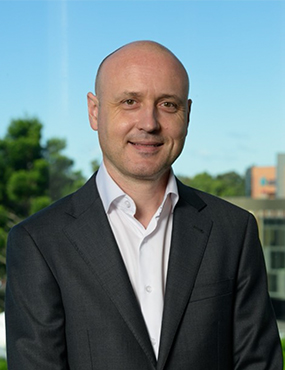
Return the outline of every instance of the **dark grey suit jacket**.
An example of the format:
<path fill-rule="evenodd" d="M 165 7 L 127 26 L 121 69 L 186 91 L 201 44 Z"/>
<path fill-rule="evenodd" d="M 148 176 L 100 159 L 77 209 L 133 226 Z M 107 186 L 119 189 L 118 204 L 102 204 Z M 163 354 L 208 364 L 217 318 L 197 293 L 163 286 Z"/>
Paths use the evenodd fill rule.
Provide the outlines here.
<path fill-rule="evenodd" d="M 144 321 L 125 268 L 98 194 L 93 176 L 79 191 L 59 201 L 13 228 L 9 236 L 7 255 L 8 278 L 6 300 L 8 362 L 10 370 L 188 370 L 262 370 L 282 370 L 280 342 L 274 316 L 268 295 L 264 261 L 254 218 L 247 212 L 219 199 L 187 187 L 178 182 L 180 198 L 174 213 L 174 221 L 167 280 L 159 357 L 156 361 Z"/>

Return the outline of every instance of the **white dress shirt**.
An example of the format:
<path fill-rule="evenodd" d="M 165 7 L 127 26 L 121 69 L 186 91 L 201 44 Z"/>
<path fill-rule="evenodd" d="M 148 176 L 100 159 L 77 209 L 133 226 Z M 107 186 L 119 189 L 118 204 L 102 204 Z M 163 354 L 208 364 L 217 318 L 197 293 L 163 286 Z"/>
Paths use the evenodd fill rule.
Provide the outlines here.
<path fill-rule="evenodd" d="M 171 170 L 171 172 L 163 200 L 146 229 L 134 216 L 136 212 L 136 206 L 133 200 L 125 193 L 122 190 L 109 175 L 103 163 L 102 163 L 96 177 L 96 181 L 99 193 L 126 268 L 133 288 L 138 300 L 146 324 L 156 357 L 158 357 L 164 298 L 167 270 L 171 239 L 173 218 L 173 211 L 179 197 L 175 178 Z"/>

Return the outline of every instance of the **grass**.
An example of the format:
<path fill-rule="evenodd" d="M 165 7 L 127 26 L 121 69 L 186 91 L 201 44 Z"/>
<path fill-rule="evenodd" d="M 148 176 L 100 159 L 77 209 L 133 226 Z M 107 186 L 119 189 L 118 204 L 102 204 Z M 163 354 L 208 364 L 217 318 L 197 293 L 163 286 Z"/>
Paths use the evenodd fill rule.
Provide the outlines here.
<path fill-rule="evenodd" d="M 2 359 L 0 359 L 0 370 L 7 370 L 7 365 L 6 360 Z"/>
<path fill-rule="evenodd" d="M 285 370 L 285 337 L 281 339 L 282 348 L 283 352 L 283 359 L 284 363 L 283 366 L 283 370 Z"/>

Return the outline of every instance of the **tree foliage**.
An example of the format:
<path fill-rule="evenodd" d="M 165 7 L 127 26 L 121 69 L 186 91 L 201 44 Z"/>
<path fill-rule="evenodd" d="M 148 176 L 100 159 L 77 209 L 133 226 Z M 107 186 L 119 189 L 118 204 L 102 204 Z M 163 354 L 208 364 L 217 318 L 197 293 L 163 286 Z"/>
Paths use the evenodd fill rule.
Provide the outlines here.
<path fill-rule="evenodd" d="M 192 178 L 184 177 L 179 177 L 179 179 L 187 185 L 212 194 L 220 197 L 243 196 L 245 195 L 245 180 L 243 176 L 241 176 L 235 172 L 229 172 L 221 175 L 213 176 L 205 172 L 196 175 Z"/>
<path fill-rule="evenodd" d="M 5 251 L 8 232 L 13 225 L 32 214 L 47 206 L 52 202 L 64 196 L 80 187 L 85 181 L 80 171 L 73 171 L 73 160 L 64 155 L 63 151 L 66 147 L 65 140 L 57 138 L 52 138 L 43 143 L 42 136 L 42 124 L 35 118 L 29 119 L 20 119 L 12 120 L 7 130 L 6 134 L 0 141 L 0 259 L 0 278 L 3 278 L 5 271 Z"/>

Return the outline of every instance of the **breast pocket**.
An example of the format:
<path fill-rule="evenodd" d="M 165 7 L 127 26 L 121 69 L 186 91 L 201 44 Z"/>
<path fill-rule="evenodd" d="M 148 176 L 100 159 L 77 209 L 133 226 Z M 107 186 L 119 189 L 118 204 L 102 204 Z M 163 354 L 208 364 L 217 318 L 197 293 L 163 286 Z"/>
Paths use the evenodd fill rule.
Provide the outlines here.
<path fill-rule="evenodd" d="M 221 281 L 214 283 L 202 285 L 195 285 L 191 296 L 190 302 L 193 302 L 212 298 L 232 294 L 233 290 L 233 278 L 228 280 Z"/>

